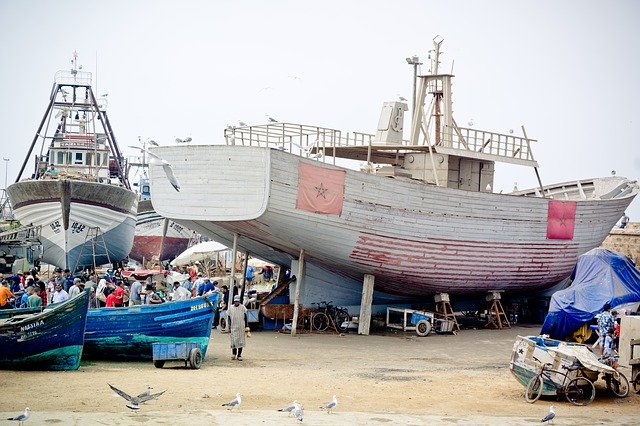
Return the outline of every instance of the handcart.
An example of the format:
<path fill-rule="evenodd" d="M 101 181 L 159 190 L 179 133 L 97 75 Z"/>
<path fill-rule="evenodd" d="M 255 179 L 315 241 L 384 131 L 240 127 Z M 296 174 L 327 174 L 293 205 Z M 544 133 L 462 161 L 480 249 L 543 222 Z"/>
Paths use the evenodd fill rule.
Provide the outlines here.
<path fill-rule="evenodd" d="M 627 396 L 629 392 L 629 383 L 625 376 L 616 369 L 615 358 L 608 359 L 598 358 L 587 345 L 556 340 L 543 336 L 518 336 L 514 345 L 510 365 L 510 369 L 516 378 L 525 388 L 525 400 L 531 403 L 535 402 L 541 395 L 556 395 L 563 394 L 573 405 L 586 405 L 593 401 L 595 394 L 595 387 L 593 383 L 599 379 L 601 375 L 605 381 L 609 390 L 617 396 L 622 398 Z"/>
<path fill-rule="evenodd" d="M 203 356 L 199 342 L 157 342 L 152 344 L 153 356 L 153 363 L 156 368 L 162 368 L 166 361 L 183 361 L 186 368 L 188 364 L 193 369 L 198 369 L 202 366 Z"/>

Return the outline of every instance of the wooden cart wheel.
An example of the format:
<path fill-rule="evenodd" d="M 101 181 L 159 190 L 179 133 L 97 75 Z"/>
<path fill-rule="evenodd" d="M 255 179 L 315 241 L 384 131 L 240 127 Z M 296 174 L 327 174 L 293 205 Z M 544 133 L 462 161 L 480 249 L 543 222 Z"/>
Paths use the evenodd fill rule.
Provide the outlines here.
<path fill-rule="evenodd" d="M 417 322 L 416 327 L 416 331 L 417 335 L 423 337 L 428 335 L 431 331 L 432 327 L 431 323 L 428 320 L 424 319 Z"/>
<path fill-rule="evenodd" d="M 195 369 L 199 369 L 201 367 L 202 363 L 202 353 L 200 349 L 198 348 L 194 348 L 190 351 L 189 360 L 189 361 L 191 368 Z"/>
<path fill-rule="evenodd" d="M 153 363 L 156 368 L 162 368 L 164 366 L 165 362 L 164 360 L 154 360 Z"/>
<path fill-rule="evenodd" d="M 524 396 L 526 402 L 530 403 L 534 403 L 539 399 L 542 394 L 544 387 L 544 382 L 541 375 L 539 374 L 532 377 L 529 382 L 526 388 Z"/>

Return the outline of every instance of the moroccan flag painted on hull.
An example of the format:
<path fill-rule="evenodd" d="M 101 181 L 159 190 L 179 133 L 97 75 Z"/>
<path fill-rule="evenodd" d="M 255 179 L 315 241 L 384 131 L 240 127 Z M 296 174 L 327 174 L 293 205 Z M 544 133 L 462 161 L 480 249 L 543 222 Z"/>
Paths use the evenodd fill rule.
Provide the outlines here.
<path fill-rule="evenodd" d="M 318 213 L 340 215 L 342 210 L 344 193 L 344 186 L 346 171 L 325 168 L 302 162 L 300 162 L 298 169 L 298 190 L 296 204 L 296 208 L 313 212 Z"/>

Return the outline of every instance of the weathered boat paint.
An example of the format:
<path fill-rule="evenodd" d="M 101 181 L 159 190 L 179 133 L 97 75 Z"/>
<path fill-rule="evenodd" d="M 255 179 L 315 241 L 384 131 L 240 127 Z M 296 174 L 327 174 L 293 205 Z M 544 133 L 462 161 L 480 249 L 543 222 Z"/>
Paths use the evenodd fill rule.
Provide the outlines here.
<path fill-rule="evenodd" d="M 50 305 L 41 312 L 25 315 L 18 312 L 11 318 L 0 320 L 0 369 L 29 370 L 75 370 L 79 367 L 83 349 L 84 336 L 90 292 L 86 291 L 63 303 Z"/>
<path fill-rule="evenodd" d="M 152 359 L 152 344 L 156 342 L 185 341 L 200 343 L 204 359 L 208 346 L 211 332 L 214 310 L 217 303 L 217 294 L 153 305 L 142 305 L 120 308 L 103 308 L 90 310 L 86 326 L 84 355 L 88 358 L 117 359 Z"/>

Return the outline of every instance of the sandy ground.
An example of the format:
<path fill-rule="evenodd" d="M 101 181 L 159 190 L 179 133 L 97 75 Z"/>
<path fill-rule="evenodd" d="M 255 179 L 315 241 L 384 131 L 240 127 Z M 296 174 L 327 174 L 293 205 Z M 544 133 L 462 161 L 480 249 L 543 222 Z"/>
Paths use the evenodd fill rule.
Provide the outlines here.
<path fill-rule="evenodd" d="M 156 369 L 151 362 L 84 362 L 77 372 L 0 372 L 0 419 L 20 413 L 26 405 L 33 411 L 28 424 L 110 424 L 121 425 L 162 424 L 211 424 L 266 425 L 297 424 L 296 419 L 276 410 L 296 398 L 303 404 L 305 411 L 304 423 L 314 425 L 355 424 L 538 424 L 553 403 L 556 407 L 556 424 L 640 424 L 640 396 L 632 392 L 628 398 L 619 399 L 608 393 L 602 380 L 596 383 L 597 399 L 587 407 L 576 407 L 564 400 L 548 399 L 529 404 L 523 400 L 524 388 L 514 379 L 507 367 L 515 336 L 519 334 L 536 334 L 538 327 L 517 327 L 503 330 L 465 330 L 456 335 L 434 335 L 419 337 L 412 333 L 390 332 L 369 336 L 326 334 L 303 334 L 295 337 L 270 331 L 253 332 L 241 362 L 231 360 L 228 336 L 214 329 L 207 358 L 200 370 L 184 369 L 181 363 L 169 363 L 162 369 Z M 160 399 L 147 403 L 139 412 L 130 412 L 122 399 L 114 395 L 106 384 L 112 384 L 132 394 L 141 393 L 149 384 L 156 391 L 167 390 Z M 244 395 L 240 411 L 227 411 L 221 404 L 232 399 L 237 391 Z M 319 409 L 334 394 L 338 395 L 339 407 L 332 415 Z"/>

